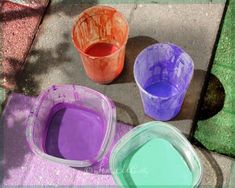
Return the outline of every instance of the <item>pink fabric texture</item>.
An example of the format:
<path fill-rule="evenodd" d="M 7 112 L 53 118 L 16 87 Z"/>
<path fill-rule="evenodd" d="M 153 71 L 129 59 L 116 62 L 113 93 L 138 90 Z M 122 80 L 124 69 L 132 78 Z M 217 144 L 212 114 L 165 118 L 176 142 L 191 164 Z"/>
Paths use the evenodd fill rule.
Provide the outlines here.
<path fill-rule="evenodd" d="M 41 158 L 32 153 L 27 143 L 25 134 L 26 126 L 25 120 L 26 120 L 31 108 L 34 104 L 35 98 L 22 95 L 21 94 L 13 93 L 9 97 L 2 116 L 2 126 L 4 126 L 4 147 L 3 158 L 4 168 L 3 185 L 19 185 L 23 186 L 30 185 L 94 185 L 115 185 L 112 177 L 109 171 L 108 163 L 110 151 L 99 164 L 94 167 L 79 169 L 72 168 L 67 166 L 51 162 Z M 113 145 L 127 132 L 132 129 L 132 127 L 118 122 L 115 138 Z"/>

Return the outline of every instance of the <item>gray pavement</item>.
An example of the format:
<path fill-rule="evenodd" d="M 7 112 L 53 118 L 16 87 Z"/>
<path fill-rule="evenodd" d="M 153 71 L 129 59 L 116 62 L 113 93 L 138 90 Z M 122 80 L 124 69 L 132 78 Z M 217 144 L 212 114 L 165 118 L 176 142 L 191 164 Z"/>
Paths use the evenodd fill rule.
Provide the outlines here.
<path fill-rule="evenodd" d="M 144 115 L 139 93 L 133 78 L 133 64 L 137 55 L 142 49 L 151 44 L 158 42 L 172 42 L 182 47 L 190 54 L 194 61 L 196 70 L 190 88 L 188 92 L 181 112 L 172 123 L 182 130 L 188 135 L 197 104 L 214 43 L 223 9 L 223 4 L 198 4 L 194 5 L 190 4 L 177 5 L 135 4 L 115 4 L 113 6 L 123 13 L 128 20 L 130 28 L 130 32 L 129 39 L 127 44 L 126 59 L 124 70 L 120 77 L 112 83 L 108 85 L 99 85 L 89 80 L 86 76 L 79 55 L 73 45 L 71 39 L 71 31 L 72 25 L 79 13 L 91 5 L 83 4 L 75 4 L 69 3 L 65 6 L 55 1 L 51 6 L 41 26 L 30 54 L 27 60 L 25 70 L 18 80 L 18 86 L 24 90 L 27 94 L 38 94 L 41 90 L 46 88 L 53 84 L 72 83 L 88 86 L 105 94 L 116 102 L 118 109 L 118 119 L 123 122 L 133 125 L 138 125 L 151 119 Z"/>
<path fill-rule="evenodd" d="M 115 4 L 110 6 L 115 7 L 122 12 L 129 22 L 130 30 L 129 39 L 127 44 L 126 59 L 124 70 L 122 74 L 112 83 L 108 85 L 100 85 L 93 82 L 86 77 L 79 55 L 73 45 L 71 39 L 71 28 L 79 13 L 94 4 L 84 4 L 68 3 L 64 4 L 58 1 L 53 1 L 44 19 L 27 60 L 25 69 L 18 79 L 18 88 L 27 95 L 37 95 L 43 90 L 53 84 L 75 84 L 87 86 L 103 93 L 111 98 L 115 103 L 117 107 L 117 114 L 118 120 L 135 126 L 151 120 L 149 117 L 145 116 L 143 110 L 138 88 L 134 82 L 133 73 L 133 64 L 137 55 L 142 49 L 151 44 L 158 42 L 172 42 L 184 48 L 190 55 L 194 61 L 195 65 L 195 69 L 194 76 L 180 113 L 174 120 L 170 122 L 187 135 L 189 134 L 202 87 L 218 29 L 224 6 L 223 4 L 127 4 Z M 213 187 L 220 185 L 228 185 L 232 160 L 229 158 L 201 150 L 197 149 L 204 166 L 204 173 L 202 185 L 209 185 Z"/>
<path fill-rule="evenodd" d="M 201 159 L 203 166 L 203 176 L 202 178 L 201 187 L 222 187 L 226 188 L 230 187 L 232 188 L 230 182 L 232 177 L 231 172 L 232 164 L 234 163 L 234 159 L 212 152 L 211 152 L 207 150 L 195 147 L 200 159 Z"/>

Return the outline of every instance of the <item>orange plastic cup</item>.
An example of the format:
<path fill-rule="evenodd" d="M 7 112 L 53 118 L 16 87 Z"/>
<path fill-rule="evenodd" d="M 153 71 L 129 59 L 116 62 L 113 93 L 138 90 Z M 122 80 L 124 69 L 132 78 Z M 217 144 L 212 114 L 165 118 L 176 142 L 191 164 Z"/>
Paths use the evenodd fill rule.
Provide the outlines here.
<path fill-rule="evenodd" d="M 105 6 L 94 6 L 82 12 L 79 16 L 73 27 L 72 34 L 73 43 L 80 54 L 87 76 L 92 80 L 99 83 L 106 84 L 112 82 L 122 72 L 124 65 L 125 53 L 125 49 L 128 37 L 129 29 L 128 24 L 126 20 L 122 14 L 115 9 L 111 7 Z"/>

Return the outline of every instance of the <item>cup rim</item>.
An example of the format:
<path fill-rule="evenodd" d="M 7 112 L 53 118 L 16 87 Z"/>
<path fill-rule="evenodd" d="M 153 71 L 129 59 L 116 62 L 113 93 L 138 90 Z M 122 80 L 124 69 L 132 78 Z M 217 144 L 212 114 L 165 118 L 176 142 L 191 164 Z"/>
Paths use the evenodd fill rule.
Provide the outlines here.
<path fill-rule="evenodd" d="M 63 85 L 54 85 L 50 87 L 46 90 L 41 93 L 38 97 L 36 103 L 31 111 L 29 116 L 27 120 L 26 137 L 29 145 L 32 151 L 43 158 L 55 162 L 75 167 L 86 167 L 90 166 L 95 163 L 101 161 L 103 157 L 108 151 L 108 150 L 111 146 L 113 139 L 114 139 L 116 123 L 116 108 L 111 100 L 100 92 L 94 90 L 87 87 L 76 85 L 72 85 L 67 84 Z M 49 91 L 54 89 L 53 88 L 56 87 L 78 87 L 94 93 L 98 95 L 106 101 L 108 106 L 110 110 L 109 117 L 109 119 L 107 123 L 107 129 L 104 136 L 102 143 L 98 152 L 94 159 L 90 160 L 74 160 L 64 159 L 50 155 L 45 152 L 41 151 L 41 150 L 38 146 L 34 144 L 33 137 L 33 128 L 34 124 L 32 123 L 36 121 L 35 113 L 37 113 L 44 98 L 49 95 Z"/>
<path fill-rule="evenodd" d="M 138 87 L 141 91 L 142 92 L 148 96 L 150 96 L 152 98 L 167 99 L 175 97 L 180 95 L 186 92 L 188 88 L 193 77 L 194 71 L 194 63 L 190 55 L 186 52 L 180 47 L 173 43 L 156 43 L 154 44 L 149 46 L 142 50 L 138 55 L 135 60 L 134 65 L 133 73 L 135 81 Z M 167 97 L 157 96 L 150 93 L 145 90 L 140 84 L 136 77 L 135 71 L 136 69 L 138 58 L 149 49 L 155 46 L 159 46 L 161 45 L 168 45 L 177 47 L 179 49 L 184 53 L 190 58 L 192 67 L 192 71 L 191 76 L 189 80 L 189 84 L 188 87 L 187 87 L 173 95 Z"/>
<path fill-rule="evenodd" d="M 160 126 L 170 130 L 170 132 L 182 140 L 187 146 L 190 152 L 192 153 L 198 164 L 199 170 L 199 175 L 198 175 L 196 180 L 192 186 L 195 187 L 199 186 L 202 180 L 203 172 L 203 168 L 202 163 L 195 150 L 191 144 L 186 137 L 182 134 L 180 130 L 168 123 L 159 121 L 149 121 L 151 122 L 144 123 L 132 129 L 119 140 L 114 147 L 110 155 L 110 157 L 109 164 L 111 173 L 115 181 L 118 185 L 122 185 L 122 183 L 119 178 L 114 172 L 115 172 L 116 168 L 115 164 L 116 156 L 119 155 L 121 149 L 129 142 L 135 137 L 138 136 L 146 131 L 154 131 L 150 129 L 152 128 L 156 128 Z"/>
<path fill-rule="evenodd" d="M 117 10 L 117 9 L 110 6 L 102 5 L 97 5 L 88 8 L 84 10 L 79 14 L 77 18 L 74 22 L 72 28 L 71 36 L 73 43 L 74 47 L 84 56 L 88 57 L 92 59 L 96 59 L 112 57 L 114 54 L 118 54 L 126 45 L 128 40 L 129 34 L 129 27 L 127 19 L 126 19 L 122 13 Z M 125 23 L 127 28 L 127 33 L 125 37 L 125 41 L 117 50 L 110 54 L 105 56 L 100 57 L 98 56 L 93 56 L 86 53 L 77 46 L 74 38 L 74 34 L 75 28 L 77 24 L 86 12 L 90 11 L 91 10 L 95 8 L 103 8 L 108 10 L 112 10 L 119 14 L 119 15 Z"/>

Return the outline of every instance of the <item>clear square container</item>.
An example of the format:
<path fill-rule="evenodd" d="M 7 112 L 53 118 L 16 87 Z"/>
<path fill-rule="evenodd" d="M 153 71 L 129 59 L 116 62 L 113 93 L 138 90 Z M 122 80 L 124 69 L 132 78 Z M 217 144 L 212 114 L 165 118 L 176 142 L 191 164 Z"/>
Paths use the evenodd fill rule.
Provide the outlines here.
<path fill-rule="evenodd" d="M 114 105 L 110 99 L 102 94 L 94 90 L 90 89 L 86 87 L 75 85 L 62 85 L 58 86 L 52 86 L 47 90 L 42 92 L 37 98 L 36 103 L 31 111 L 27 121 L 27 128 L 26 132 L 27 140 L 33 152 L 43 158 L 55 162 L 60 163 L 74 167 L 85 167 L 90 166 L 97 162 L 99 162 L 108 151 L 111 145 L 114 138 L 116 122 L 116 109 Z M 62 104 L 77 105 L 81 105 L 98 113 L 104 120 L 104 132 L 100 148 L 93 158 L 82 160 L 71 160 L 53 156 L 49 154 L 45 151 L 45 138 L 47 135 L 48 127 L 48 120 L 50 117 L 52 112 L 54 113 L 61 108 Z M 77 141 L 79 142 L 79 137 Z"/>
<path fill-rule="evenodd" d="M 110 165 L 110 169 L 112 173 L 114 179 L 117 185 L 123 187 L 131 187 L 134 185 L 128 183 L 124 178 L 119 178 L 121 177 L 120 173 L 125 169 L 121 169 L 124 160 L 135 151 L 146 143 L 152 139 L 159 138 L 167 141 L 175 148 L 185 161 L 192 174 L 192 187 L 198 187 L 201 181 L 203 171 L 201 163 L 199 158 L 191 144 L 189 142 L 178 129 L 166 123 L 157 121 L 152 121 L 154 122 L 149 122 L 138 126 L 133 129 L 121 138 L 112 151 L 109 163 Z"/>

